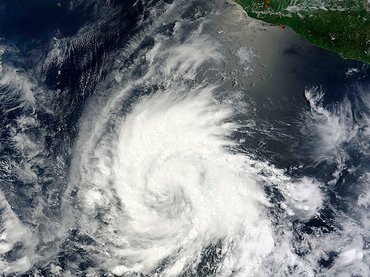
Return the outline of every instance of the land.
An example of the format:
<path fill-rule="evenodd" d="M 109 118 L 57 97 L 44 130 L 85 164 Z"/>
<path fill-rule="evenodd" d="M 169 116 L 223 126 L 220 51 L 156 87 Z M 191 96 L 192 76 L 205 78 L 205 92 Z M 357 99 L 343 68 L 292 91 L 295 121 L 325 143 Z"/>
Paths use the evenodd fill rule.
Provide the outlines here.
<path fill-rule="evenodd" d="M 343 57 L 358 60 L 370 64 L 370 0 L 344 0 L 340 1 L 336 0 L 234 0 L 243 7 L 250 17 L 262 20 L 266 22 L 278 25 L 282 28 L 289 26 L 296 32 L 305 38 L 311 43 L 337 53 Z"/>

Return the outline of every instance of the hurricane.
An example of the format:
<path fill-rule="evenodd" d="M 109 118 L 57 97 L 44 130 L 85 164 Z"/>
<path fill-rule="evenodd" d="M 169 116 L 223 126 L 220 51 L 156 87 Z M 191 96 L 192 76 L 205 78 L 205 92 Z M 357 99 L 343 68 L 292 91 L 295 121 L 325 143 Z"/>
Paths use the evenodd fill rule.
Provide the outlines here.
<path fill-rule="evenodd" d="M 265 70 L 271 48 L 264 48 L 264 37 L 256 35 L 257 31 L 277 36 L 276 30 L 266 31 L 269 27 L 250 19 L 237 5 L 229 1 L 176 1 L 106 1 L 71 1 L 65 12 L 83 14 L 84 21 L 75 22 L 75 31 L 61 28 L 50 37 L 42 37 L 21 47 L 0 41 L 1 156 L 0 225 L 0 274 L 7 276 L 184 276 L 366 276 L 370 275 L 369 232 L 369 141 L 370 105 L 368 68 L 353 64 L 359 69 L 341 73 L 352 85 L 337 84 L 343 91 L 327 87 L 324 78 L 313 84 L 305 73 L 299 91 L 284 84 L 274 84 Z M 318 52 L 332 59 L 330 53 Z"/>

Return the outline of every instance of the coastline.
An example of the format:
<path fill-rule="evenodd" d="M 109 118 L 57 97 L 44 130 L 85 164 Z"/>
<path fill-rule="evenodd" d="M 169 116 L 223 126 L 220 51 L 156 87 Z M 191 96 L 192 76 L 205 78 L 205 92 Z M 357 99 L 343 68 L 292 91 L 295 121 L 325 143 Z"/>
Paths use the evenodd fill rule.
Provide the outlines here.
<path fill-rule="evenodd" d="M 308 10 L 291 11 L 288 6 L 289 2 L 282 0 L 278 2 L 267 2 L 269 6 L 263 5 L 264 1 L 244 0 L 235 0 L 248 14 L 251 17 L 271 24 L 291 27 L 296 32 L 309 42 L 324 49 L 331 51 L 339 55 L 343 58 L 355 60 L 370 64 L 370 13 L 366 4 L 360 5 L 355 8 L 350 8 L 347 10 L 319 8 Z"/>

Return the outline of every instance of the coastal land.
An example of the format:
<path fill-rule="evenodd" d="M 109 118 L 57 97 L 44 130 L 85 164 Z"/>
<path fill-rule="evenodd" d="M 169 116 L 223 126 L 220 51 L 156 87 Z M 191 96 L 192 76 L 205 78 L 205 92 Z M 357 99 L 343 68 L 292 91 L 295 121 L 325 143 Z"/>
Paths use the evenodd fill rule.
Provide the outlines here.
<path fill-rule="evenodd" d="M 278 25 L 282 29 L 288 26 L 303 37 L 313 44 L 334 52 L 344 57 L 361 61 L 370 64 L 370 0 L 344 0 L 340 1 L 334 0 L 234 0 L 242 6 L 249 16 L 270 23 Z"/>

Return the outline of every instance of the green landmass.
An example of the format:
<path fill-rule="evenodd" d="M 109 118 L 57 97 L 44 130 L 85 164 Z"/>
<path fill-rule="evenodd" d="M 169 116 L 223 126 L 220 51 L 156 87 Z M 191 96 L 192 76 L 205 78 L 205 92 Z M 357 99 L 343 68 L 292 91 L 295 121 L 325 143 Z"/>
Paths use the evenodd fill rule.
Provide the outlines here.
<path fill-rule="evenodd" d="M 342 57 L 354 59 L 370 64 L 370 0 L 269 0 L 268 3 L 264 0 L 234 0 L 243 7 L 250 17 L 262 20 L 269 23 L 288 26 L 312 43 L 316 45 L 340 54 Z"/>

